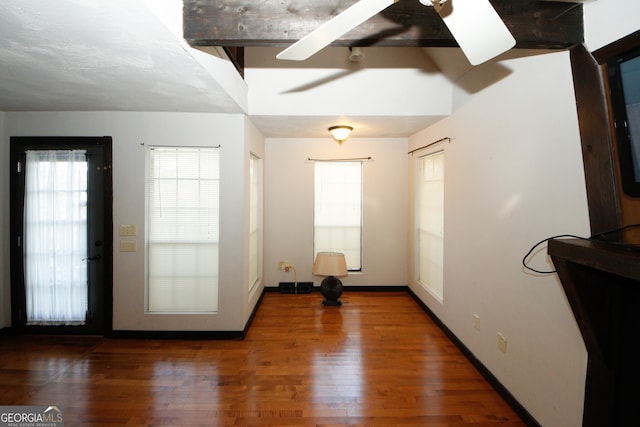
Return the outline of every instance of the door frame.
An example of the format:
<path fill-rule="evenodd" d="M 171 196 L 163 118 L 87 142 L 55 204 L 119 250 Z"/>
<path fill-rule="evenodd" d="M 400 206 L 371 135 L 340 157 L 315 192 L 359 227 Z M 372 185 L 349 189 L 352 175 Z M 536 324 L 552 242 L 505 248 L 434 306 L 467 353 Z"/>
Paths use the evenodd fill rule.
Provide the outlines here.
<path fill-rule="evenodd" d="M 10 243 L 11 311 L 12 329 L 19 332 L 40 333 L 89 334 L 108 334 L 112 331 L 113 307 L 113 201 L 112 178 L 112 140 L 111 136 L 91 137 L 17 137 L 11 136 L 10 141 Z M 103 273 L 102 308 L 103 316 L 100 331 L 90 327 L 76 326 L 26 326 L 26 301 L 24 291 L 24 267 L 23 248 L 20 242 L 23 230 L 24 201 L 19 199 L 24 192 L 24 173 L 20 173 L 17 167 L 26 149 L 82 149 L 88 146 L 96 146 L 102 148 L 103 162 L 102 168 L 103 176 L 103 213 L 104 217 L 102 233 L 102 269 Z"/>

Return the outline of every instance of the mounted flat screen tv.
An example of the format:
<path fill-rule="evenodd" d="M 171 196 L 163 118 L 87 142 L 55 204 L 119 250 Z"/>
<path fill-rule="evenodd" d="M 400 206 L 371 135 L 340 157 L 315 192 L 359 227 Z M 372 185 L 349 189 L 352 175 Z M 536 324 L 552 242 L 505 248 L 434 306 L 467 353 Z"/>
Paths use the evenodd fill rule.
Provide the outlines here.
<path fill-rule="evenodd" d="M 640 46 L 609 59 L 607 63 L 607 69 L 611 94 L 612 109 L 618 150 L 618 155 L 623 192 L 627 195 L 633 197 L 640 197 Z"/>

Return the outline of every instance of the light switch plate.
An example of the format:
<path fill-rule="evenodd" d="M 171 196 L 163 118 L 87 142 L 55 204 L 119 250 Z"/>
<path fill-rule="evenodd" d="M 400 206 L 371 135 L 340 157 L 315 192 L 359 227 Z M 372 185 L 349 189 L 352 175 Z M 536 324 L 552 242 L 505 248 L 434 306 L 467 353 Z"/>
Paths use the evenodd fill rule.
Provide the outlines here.
<path fill-rule="evenodd" d="M 507 351 L 507 340 L 505 336 L 500 333 L 498 333 L 498 347 L 501 352 L 506 353 Z"/>
<path fill-rule="evenodd" d="M 120 252 L 136 252 L 137 250 L 137 241 L 135 240 L 120 240 Z"/>
<path fill-rule="evenodd" d="M 123 224 L 121 225 L 120 226 L 120 236 L 136 236 L 137 234 L 137 226 L 134 224 Z"/>

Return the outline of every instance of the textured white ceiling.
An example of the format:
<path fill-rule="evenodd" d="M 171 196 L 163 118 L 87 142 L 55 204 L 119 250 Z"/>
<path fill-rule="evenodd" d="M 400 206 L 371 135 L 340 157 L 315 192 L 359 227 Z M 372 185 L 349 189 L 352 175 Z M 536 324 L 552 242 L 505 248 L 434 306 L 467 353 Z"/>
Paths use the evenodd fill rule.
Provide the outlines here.
<path fill-rule="evenodd" d="M 127 111 L 181 111 L 238 113 L 242 111 L 210 74 L 203 69 L 183 47 L 175 37 L 140 0 L 111 0 L 107 1 L 83 0 L 3 0 L 0 4 L 0 111 L 97 111 L 104 110 Z"/>

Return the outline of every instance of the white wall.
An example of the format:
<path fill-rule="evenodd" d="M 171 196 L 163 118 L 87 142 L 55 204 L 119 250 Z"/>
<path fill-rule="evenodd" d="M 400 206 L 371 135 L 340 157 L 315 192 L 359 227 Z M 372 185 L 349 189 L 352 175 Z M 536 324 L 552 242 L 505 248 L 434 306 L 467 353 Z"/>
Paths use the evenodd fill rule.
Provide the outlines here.
<path fill-rule="evenodd" d="M 341 280 L 346 286 L 361 285 L 406 285 L 407 172 L 406 167 L 407 138 L 376 139 L 358 138 L 349 139 L 341 146 L 328 137 L 315 139 L 266 139 L 265 188 L 267 199 L 265 205 L 265 239 L 268 248 L 265 254 L 265 277 L 267 286 L 277 286 L 279 282 L 291 282 L 295 280 L 293 271 L 287 273 L 278 269 L 278 261 L 287 260 L 296 267 L 297 281 L 312 281 L 318 286 L 323 278 L 311 275 L 313 260 L 313 247 L 314 163 L 307 158 L 325 159 L 371 157 L 372 161 L 365 161 L 363 165 L 363 269 L 361 273 L 353 273 Z"/>
<path fill-rule="evenodd" d="M 10 326 L 10 279 L 9 238 L 9 181 L 10 177 L 9 170 L 9 156 L 10 154 L 8 141 L 3 138 L 0 141 L 0 176 L 0 216 L 0 236 L 2 239 L 0 242 L 0 329 Z M 5 119 L 5 113 L 0 111 L 0 135 L 4 135 Z"/>
<path fill-rule="evenodd" d="M 578 328 L 557 276 L 529 274 L 521 265 L 522 256 L 538 241 L 557 234 L 589 235 L 588 214 L 576 110 L 568 52 L 511 59 L 500 63 L 511 71 L 505 78 L 474 94 L 448 118 L 410 138 L 410 149 L 447 136 L 452 142 L 439 145 L 445 150 L 445 231 L 444 300 L 441 305 L 417 284 L 412 273 L 409 278 L 410 287 L 535 418 L 543 426 L 581 426 L 587 354 Z M 538 269 L 553 270 L 544 248 L 530 262 Z M 467 80 L 485 79 L 482 65 L 462 77 Z M 498 333 L 502 333 L 508 341 L 506 354 L 498 350 Z M 410 178 L 414 176 L 416 155 L 409 159 Z M 481 330 L 476 332 L 473 322 L 474 313 L 480 316 Z M 474 86 L 473 81 L 461 81 L 458 87 Z"/>
<path fill-rule="evenodd" d="M 610 43 L 634 32 L 640 30 L 640 3 L 636 0 L 600 0 L 584 3 L 585 45 L 589 51 L 594 51 Z"/>
<path fill-rule="evenodd" d="M 445 116 L 451 111 L 451 85 L 427 56 L 418 48 L 364 48 L 366 59 L 362 64 L 349 62 L 347 48 L 326 48 L 307 60 L 290 66 L 287 61 L 275 60 L 279 49 L 248 48 L 246 58 L 245 80 L 249 86 L 249 110 L 251 115 L 284 116 L 364 116 L 368 115 L 389 116 Z"/>
<path fill-rule="evenodd" d="M 245 203 L 248 144 L 255 150 L 261 150 L 262 137 L 254 131 L 250 137 L 245 137 L 246 126 L 244 115 L 191 114 L 187 113 L 140 113 L 106 112 L 62 113 L 6 113 L 5 144 L 8 145 L 9 136 L 87 136 L 113 136 L 113 190 L 114 238 L 113 329 L 118 330 L 209 330 L 238 331 L 244 328 L 250 308 L 246 302 L 245 267 L 243 260 L 246 249 L 246 218 L 248 214 Z M 144 243 L 145 217 L 145 174 L 146 148 L 142 145 L 176 145 L 199 146 L 221 145 L 221 236 L 219 313 L 205 315 L 166 315 L 145 313 L 145 247 Z M 138 229 L 138 252 L 118 252 L 119 243 L 118 230 L 121 224 L 136 224 Z"/>

